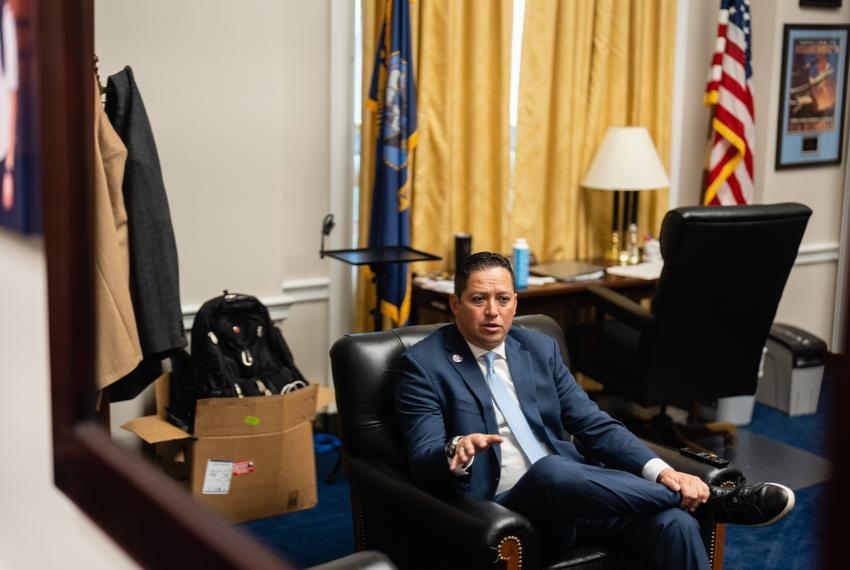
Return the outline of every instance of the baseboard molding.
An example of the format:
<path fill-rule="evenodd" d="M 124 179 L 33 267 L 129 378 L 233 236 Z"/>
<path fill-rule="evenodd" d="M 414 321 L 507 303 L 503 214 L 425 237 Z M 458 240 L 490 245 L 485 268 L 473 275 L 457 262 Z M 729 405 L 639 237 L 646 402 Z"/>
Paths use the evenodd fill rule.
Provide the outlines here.
<path fill-rule="evenodd" d="M 284 280 L 280 286 L 285 295 L 292 297 L 295 303 L 305 302 L 326 301 L 329 299 L 329 290 L 330 280 L 327 276 L 301 279 Z"/>
<path fill-rule="evenodd" d="M 799 248 L 797 257 L 794 264 L 796 266 L 823 263 L 837 263 L 839 258 L 839 243 L 819 243 L 817 244 L 804 244 Z"/>
<path fill-rule="evenodd" d="M 272 320 L 279 323 L 285 320 L 288 316 L 291 306 L 298 301 L 295 296 L 287 294 L 275 295 L 277 296 L 260 297 L 259 299 L 268 309 Z M 192 325 L 194 318 L 202 304 L 188 304 L 182 306 L 182 311 L 184 327 L 187 331 L 191 330 Z"/>

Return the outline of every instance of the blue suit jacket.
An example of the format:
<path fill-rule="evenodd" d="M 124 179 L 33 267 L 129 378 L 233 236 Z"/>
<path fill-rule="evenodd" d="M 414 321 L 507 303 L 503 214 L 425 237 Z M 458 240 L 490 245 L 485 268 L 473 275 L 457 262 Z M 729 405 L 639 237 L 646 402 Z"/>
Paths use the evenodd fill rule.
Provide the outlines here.
<path fill-rule="evenodd" d="M 406 441 L 413 479 L 422 487 L 437 490 L 458 487 L 482 498 L 492 499 L 499 481 L 501 460 L 499 444 L 477 455 L 468 476 L 458 477 L 449 471 L 444 449 L 447 440 L 454 436 L 475 433 L 499 434 L 489 389 L 478 365 L 457 327 L 452 324 L 439 329 L 403 354 L 400 363 L 400 376 L 396 392 L 396 407 L 401 428 Z M 568 439 L 567 431 L 581 442 L 583 450 L 608 466 L 640 475 L 643 466 L 655 455 L 619 422 L 613 419 L 588 398 L 564 364 L 557 341 L 550 337 L 516 327 L 506 337 L 506 356 L 521 407 L 534 433 L 556 453 L 579 462 L 589 462 Z"/>

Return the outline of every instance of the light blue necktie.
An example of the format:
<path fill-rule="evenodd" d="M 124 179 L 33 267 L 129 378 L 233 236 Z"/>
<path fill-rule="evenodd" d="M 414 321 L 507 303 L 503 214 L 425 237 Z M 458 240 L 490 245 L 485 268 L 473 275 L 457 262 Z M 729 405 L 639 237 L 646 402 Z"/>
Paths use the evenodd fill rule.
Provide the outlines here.
<path fill-rule="evenodd" d="M 486 378 L 494 400 L 505 418 L 521 449 L 532 464 L 548 454 L 531 429 L 519 405 L 512 397 L 509 391 L 497 374 L 494 365 L 496 353 L 487 351 L 482 357 L 485 361 L 487 373 Z"/>

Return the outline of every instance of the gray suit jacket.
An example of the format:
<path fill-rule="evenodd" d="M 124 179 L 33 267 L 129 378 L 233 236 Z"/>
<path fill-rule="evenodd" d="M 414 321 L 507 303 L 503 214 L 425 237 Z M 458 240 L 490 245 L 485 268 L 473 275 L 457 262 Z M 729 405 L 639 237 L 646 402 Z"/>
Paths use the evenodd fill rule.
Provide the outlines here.
<path fill-rule="evenodd" d="M 177 251 L 168 202 L 153 134 L 132 70 L 128 65 L 120 72 L 108 78 L 105 110 L 114 128 L 125 144 L 128 152 L 123 184 L 123 195 L 128 218 L 130 261 L 130 286 L 144 360 L 135 372 L 112 387 L 110 393 L 112 401 L 132 398 L 161 373 L 160 361 L 187 345 L 183 323 L 180 299 Z"/>

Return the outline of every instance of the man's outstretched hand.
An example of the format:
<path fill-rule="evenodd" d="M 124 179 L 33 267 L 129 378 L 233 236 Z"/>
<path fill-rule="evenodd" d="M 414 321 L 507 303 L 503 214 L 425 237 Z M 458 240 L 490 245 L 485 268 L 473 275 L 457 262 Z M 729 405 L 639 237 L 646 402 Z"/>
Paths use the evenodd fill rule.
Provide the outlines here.
<path fill-rule="evenodd" d="M 458 442 L 455 449 L 455 454 L 451 461 L 449 466 L 451 471 L 454 472 L 459 468 L 464 469 L 468 466 L 477 452 L 488 449 L 494 444 L 502 443 L 503 439 L 500 435 L 488 434 L 474 433 L 462 437 Z"/>

